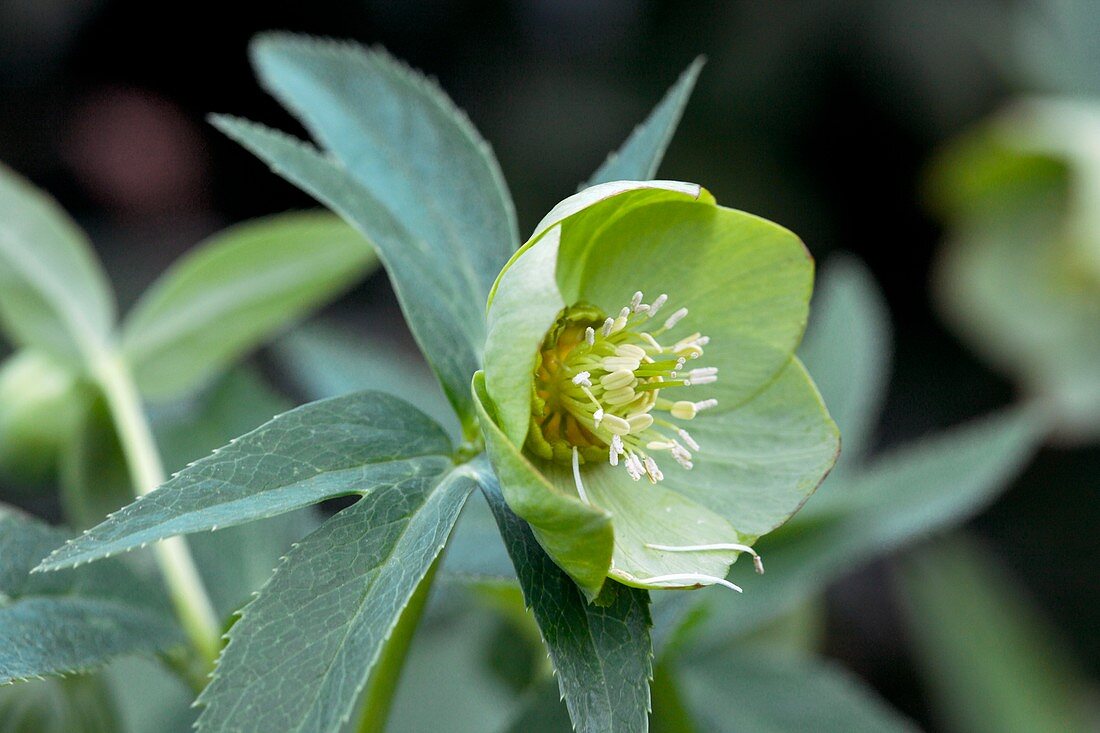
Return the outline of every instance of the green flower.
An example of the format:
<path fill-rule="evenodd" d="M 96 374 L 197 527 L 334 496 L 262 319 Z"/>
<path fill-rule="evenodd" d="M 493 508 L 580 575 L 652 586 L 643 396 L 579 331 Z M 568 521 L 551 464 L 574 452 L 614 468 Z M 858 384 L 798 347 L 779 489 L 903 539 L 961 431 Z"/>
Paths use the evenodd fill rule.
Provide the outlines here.
<path fill-rule="evenodd" d="M 794 354 L 806 322 L 813 277 L 813 261 L 796 235 L 759 217 L 717 206 L 711 194 L 693 183 L 620 181 L 588 188 L 555 207 L 501 272 L 489 297 L 485 368 L 475 376 L 474 389 L 488 451 L 511 509 L 528 522 L 547 553 L 593 598 L 607 577 L 642 588 L 686 588 L 727 582 L 724 578 L 738 554 L 789 518 L 815 489 L 836 459 L 839 436 L 813 383 Z"/>

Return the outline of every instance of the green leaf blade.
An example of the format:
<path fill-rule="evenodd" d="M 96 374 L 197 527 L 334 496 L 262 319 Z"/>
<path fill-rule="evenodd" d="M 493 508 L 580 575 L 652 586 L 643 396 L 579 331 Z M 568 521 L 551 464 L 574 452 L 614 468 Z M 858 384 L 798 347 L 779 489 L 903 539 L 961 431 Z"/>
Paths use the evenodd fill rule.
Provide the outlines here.
<path fill-rule="evenodd" d="M 508 508 L 495 477 L 486 473 L 478 480 L 494 514 L 519 578 L 525 601 L 534 614 L 548 649 L 575 730 L 584 733 L 641 733 L 648 730 L 650 699 L 649 683 L 652 676 L 649 599 L 646 591 L 608 583 L 606 587 L 611 593 L 610 602 L 589 603 L 571 579 L 557 567 L 537 542 L 528 525 Z"/>
<path fill-rule="evenodd" d="M 429 243 L 415 236 L 345 169 L 310 146 L 292 137 L 247 121 L 228 117 L 215 117 L 212 121 L 216 127 L 269 164 L 275 172 L 301 188 L 353 224 L 370 240 L 387 270 L 414 337 L 435 371 L 449 400 L 466 424 L 474 419 L 468 386 L 470 375 L 479 367 L 484 336 L 484 299 L 474 295 L 441 262 Z"/>
<path fill-rule="evenodd" d="M 1058 637 L 1021 592 L 1020 584 L 978 541 L 961 534 L 903 557 L 896 580 L 910 629 L 906 636 L 911 641 L 923 679 L 947 730 L 974 733 L 1023 733 L 1087 731 L 1095 728 L 1095 718 L 1090 719 L 1090 689 L 1085 677 Z"/>
<path fill-rule="evenodd" d="M 474 482 L 466 469 L 410 477 L 379 490 L 336 515 L 296 546 L 233 628 L 213 679 L 198 700 L 204 707 L 196 729 L 209 733 L 225 731 L 295 731 L 299 733 L 336 733 L 353 710 L 360 690 L 401 612 L 443 546 Z"/>
<path fill-rule="evenodd" d="M 94 566 L 47 575 L 30 575 L 30 571 L 39 558 L 67 534 L 0 504 L 0 685 L 21 679 L 95 669 L 116 656 L 162 650 L 183 642 L 161 589 L 143 580 L 118 561 L 110 561 Z"/>
<path fill-rule="evenodd" d="M 862 462 L 870 446 L 872 432 L 884 402 L 889 374 L 892 338 L 888 312 L 883 296 L 866 267 L 853 256 L 832 257 L 825 265 L 812 299 L 810 324 L 799 352 L 843 436 L 843 450 L 832 475 Z"/>
<path fill-rule="evenodd" d="M 917 733 L 917 727 L 890 708 L 851 674 L 831 664 L 777 653 L 763 648 L 739 647 L 736 653 L 718 655 L 680 667 L 683 697 L 700 730 L 727 733 L 746 731 L 773 733 L 811 729 L 817 733 Z"/>
<path fill-rule="evenodd" d="M 85 235 L 55 201 L 8 168 L 0 166 L 0 322 L 15 343 L 37 348 L 69 364 L 85 362 L 94 347 L 107 339 L 115 321 L 115 303 L 107 278 Z"/>
<path fill-rule="evenodd" d="M 619 150 L 611 154 L 582 188 L 616 180 L 648 180 L 653 179 L 675 132 L 705 61 L 701 55 L 692 62 L 653 110 L 644 122 L 637 126 Z"/>
<path fill-rule="evenodd" d="M 118 656 L 159 651 L 183 639 L 170 619 L 157 613 L 116 602 L 91 598 L 27 597 L 0 609 L 0 684 L 47 675 L 57 675 L 91 670 Z"/>
<path fill-rule="evenodd" d="M 279 33 L 258 35 L 251 47 L 252 61 L 264 87 L 302 121 L 317 141 L 414 234 L 455 257 L 456 274 L 477 284 L 484 300 L 498 271 L 519 242 L 514 209 L 500 169 L 488 146 L 467 118 L 436 84 L 379 49 L 366 49 L 351 43 L 321 40 Z"/>
<path fill-rule="evenodd" d="M 285 413 L 180 472 L 166 484 L 118 512 L 82 536 L 61 547 L 41 564 L 40 570 L 53 570 L 100 558 L 173 535 L 225 527 L 280 514 L 338 496 L 368 492 L 418 474 L 430 474 L 449 464 L 450 442 L 439 426 L 398 399 L 379 393 L 365 392 L 308 404 Z"/>
<path fill-rule="evenodd" d="M 370 246 L 354 229 L 328 213 L 304 212 L 269 217 L 238 225 L 212 237 L 175 264 L 144 295 L 127 317 L 122 334 L 123 351 L 134 371 L 141 392 L 151 398 L 164 399 L 194 390 L 278 331 L 351 286 L 375 265 L 376 259 Z"/>
<path fill-rule="evenodd" d="M 518 239 L 514 208 L 495 159 L 467 119 L 433 83 L 381 52 L 350 44 L 281 34 L 264 34 L 252 44 L 252 58 L 263 85 L 300 119 L 328 155 L 307 161 L 308 154 L 221 120 L 215 124 L 275 167 L 276 171 L 354 223 L 378 247 L 412 330 L 466 426 L 472 427 L 474 418 L 467 388 L 469 376 L 479 368 L 485 333 L 483 307 L 497 272 L 516 248 Z"/>

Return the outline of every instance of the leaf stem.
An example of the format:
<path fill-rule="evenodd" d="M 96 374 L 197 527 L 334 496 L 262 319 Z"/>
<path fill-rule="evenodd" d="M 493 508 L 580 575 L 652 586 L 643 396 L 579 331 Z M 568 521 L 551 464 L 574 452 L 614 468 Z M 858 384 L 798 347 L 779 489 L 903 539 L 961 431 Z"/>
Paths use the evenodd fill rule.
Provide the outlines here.
<path fill-rule="evenodd" d="M 403 668 L 416 630 L 425 609 L 432 585 L 443 555 L 442 551 L 415 590 L 386 643 L 364 690 L 360 703 L 357 733 L 383 733 L 388 719 Z"/>
<path fill-rule="evenodd" d="M 139 498 L 165 482 L 166 475 L 135 384 L 126 363 L 117 352 L 102 350 L 91 362 L 94 376 L 102 388 L 122 445 L 135 494 Z M 155 555 L 180 623 L 207 667 L 212 669 L 220 649 L 220 633 L 217 617 L 184 537 L 173 537 L 154 544 Z"/>

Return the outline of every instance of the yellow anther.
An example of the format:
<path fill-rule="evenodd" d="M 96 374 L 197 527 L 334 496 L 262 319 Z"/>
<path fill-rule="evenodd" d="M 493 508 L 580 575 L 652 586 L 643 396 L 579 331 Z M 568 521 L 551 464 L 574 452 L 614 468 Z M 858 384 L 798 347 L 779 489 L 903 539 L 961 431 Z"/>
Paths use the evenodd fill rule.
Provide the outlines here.
<path fill-rule="evenodd" d="M 633 386 L 635 379 L 633 371 L 625 369 L 620 369 L 600 377 L 599 381 L 602 387 L 606 390 L 614 390 L 626 386 Z"/>
<path fill-rule="evenodd" d="M 614 435 L 624 436 L 630 434 L 630 425 L 627 420 L 616 415 L 610 414 L 605 414 L 601 426 Z"/>
<path fill-rule="evenodd" d="M 636 394 L 633 388 L 629 386 L 625 386 L 617 389 L 605 392 L 602 399 L 605 403 L 613 406 L 622 405 L 632 402 L 635 398 Z"/>
<path fill-rule="evenodd" d="M 617 346 L 615 352 L 617 356 L 630 358 L 640 360 L 646 357 L 646 351 L 642 348 L 633 344 L 622 344 Z"/>
<path fill-rule="evenodd" d="M 672 416 L 678 419 L 685 420 L 691 420 L 696 416 L 697 412 L 695 403 L 688 401 L 676 401 L 669 411 Z"/>

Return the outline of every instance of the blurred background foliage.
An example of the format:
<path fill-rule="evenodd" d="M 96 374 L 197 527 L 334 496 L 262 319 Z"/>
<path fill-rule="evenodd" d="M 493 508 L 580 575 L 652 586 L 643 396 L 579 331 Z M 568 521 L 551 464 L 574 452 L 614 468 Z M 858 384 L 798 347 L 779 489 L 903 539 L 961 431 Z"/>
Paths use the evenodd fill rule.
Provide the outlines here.
<path fill-rule="evenodd" d="M 698 53 L 709 59 L 663 166 L 662 176 L 701 182 L 723 203 L 779 221 L 801 235 L 823 268 L 822 298 L 831 297 L 829 344 L 811 330 L 806 356 L 845 432 L 845 459 L 804 515 L 762 548 L 771 571 L 740 596 L 657 607 L 657 616 L 683 635 L 668 639 L 654 694 L 660 711 L 691 710 L 702 732 L 752 713 L 752 698 L 723 698 L 722 675 L 794 680 L 806 715 L 830 712 L 814 700 L 863 698 L 852 673 L 928 731 L 1088 730 L 1087 680 L 1100 677 L 1099 556 L 1100 244 L 1100 113 L 1088 105 L 1100 89 L 1100 6 L 1090 0 L 807 0 L 783 3 L 539 0 L 384 2 L 377 0 L 151 3 L 128 0 L 6 0 L 0 9 L 0 158 L 48 191 L 89 230 L 125 307 L 181 253 L 228 223 L 314 204 L 203 122 L 207 112 L 230 111 L 294 130 L 294 124 L 255 84 L 245 55 L 253 33 L 278 28 L 375 42 L 438 80 L 493 145 L 514 194 L 524 232 L 603 160 Z M 473 594 L 458 579 L 445 585 L 416 645 L 397 707 L 394 730 L 421 731 L 447 713 L 458 730 L 557 730 L 553 684 L 509 585 L 484 517 L 469 516 L 449 557 L 453 578 L 477 578 Z M 311 322 L 200 394 L 157 408 L 158 435 L 172 471 L 296 402 L 372 384 L 393 384 L 436 415 L 439 392 L 419 363 L 384 275 L 376 274 Z M 83 729 L 173 730 L 188 719 L 186 691 L 145 663 L 126 661 L 103 675 L 34 687 L 41 704 L 0 690 L 0 723 L 22 719 L 29 730 L 76 730 L 72 706 L 139 680 L 158 707 L 121 698 L 84 717 Z M 933 538 L 900 557 L 872 529 L 893 519 L 870 512 L 849 528 L 829 524 L 834 495 L 881 495 L 891 488 L 914 503 L 907 518 L 958 493 L 971 497 L 965 535 Z M 304 515 L 249 536 L 238 529 L 203 538 L 196 554 L 236 559 L 242 567 L 205 563 L 221 610 L 238 606 L 311 519 Z M 68 461 L 94 461 L 103 477 L 99 506 L 64 506 L 68 521 L 85 524 L 126 498 L 110 430 L 88 430 Z M 65 500 L 39 487 L 49 463 L 0 480 L 0 498 L 57 521 Z M 30 442 L 107 419 L 93 398 L 64 399 L 71 387 L 61 378 L 36 387 L 65 404 Z M 1050 411 L 1052 434 L 1033 456 L 1028 434 L 1012 442 L 1002 409 L 1036 396 Z M 972 478 L 928 445 L 972 446 L 974 456 L 995 451 L 994 427 L 1007 455 L 998 469 Z M 924 504 L 905 471 L 924 456 L 942 471 L 916 470 L 944 494 Z M 895 723 L 895 713 L 858 703 L 867 731 Z M 785 562 L 817 578 L 782 588 Z M 851 671 L 840 673 L 805 652 L 815 650 Z M 654 720 L 659 730 L 687 731 L 665 715 Z M 665 683 L 669 669 L 686 670 L 675 685 Z M 24 391 L 15 374 L 0 390 Z M 18 716 L 53 709 L 50 721 Z M 733 652 L 719 637 L 737 632 Z M 917 520 L 906 538 L 924 534 Z"/>

